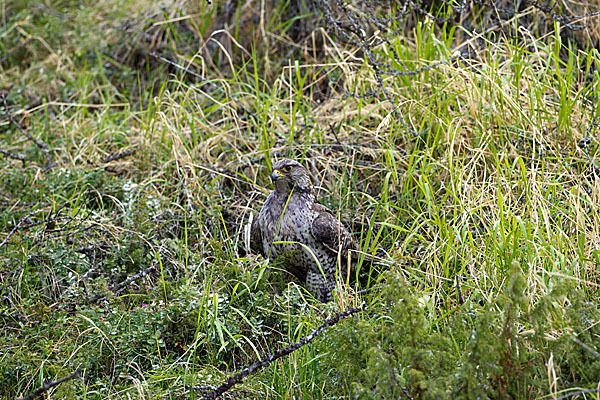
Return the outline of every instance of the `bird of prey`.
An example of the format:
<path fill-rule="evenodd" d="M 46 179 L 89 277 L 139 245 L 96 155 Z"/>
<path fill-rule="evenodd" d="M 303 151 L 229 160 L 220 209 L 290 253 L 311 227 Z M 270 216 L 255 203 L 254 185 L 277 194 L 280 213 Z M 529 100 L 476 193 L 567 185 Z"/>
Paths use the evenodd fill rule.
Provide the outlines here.
<path fill-rule="evenodd" d="M 349 257 L 357 257 L 351 254 L 357 247 L 348 231 L 337 219 L 330 210 L 317 201 L 314 188 L 307 170 L 298 162 L 288 159 L 283 159 L 274 164 L 271 178 L 274 184 L 274 190 L 267 198 L 259 214 L 253 221 L 250 234 L 250 242 L 252 251 L 272 260 L 282 262 L 285 268 L 303 282 L 310 293 L 323 302 L 331 300 L 331 293 L 335 286 L 335 275 L 339 256 L 342 266 L 347 264 Z"/>

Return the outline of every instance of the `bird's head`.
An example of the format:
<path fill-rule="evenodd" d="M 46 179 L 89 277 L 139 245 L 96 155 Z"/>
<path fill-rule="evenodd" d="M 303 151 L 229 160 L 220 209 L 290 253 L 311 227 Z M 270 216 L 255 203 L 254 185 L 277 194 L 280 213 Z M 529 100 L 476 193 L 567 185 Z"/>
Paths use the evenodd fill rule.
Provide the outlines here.
<path fill-rule="evenodd" d="M 288 159 L 284 159 L 277 162 L 273 165 L 273 171 L 271 177 L 277 192 L 287 195 L 293 190 L 296 191 L 311 192 L 313 187 L 310 177 L 307 170 L 302 165 L 296 161 Z"/>

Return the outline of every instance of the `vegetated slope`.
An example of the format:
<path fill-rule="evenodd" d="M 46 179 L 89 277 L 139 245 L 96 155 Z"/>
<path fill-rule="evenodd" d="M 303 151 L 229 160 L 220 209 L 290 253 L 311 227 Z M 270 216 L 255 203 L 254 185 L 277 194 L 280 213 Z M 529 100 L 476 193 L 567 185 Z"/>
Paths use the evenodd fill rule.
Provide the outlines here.
<path fill-rule="evenodd" d="M 366 303 L 366 311 L 339 323 L 313 343 L 270 365 L 231 392 L 243 397 L 494 398 L 581 397 L 596 390 L 600 378 L 598 290 L 598 168 L 597 164 L 599 4 L 521 2 L 516 10 L 511 2 L 349 2 L 330 0 L 275 2 L 154 2 L 104 0 L 97 2 L 49 2 L 24 8 L 18 1 L 8 5 L 0 23 L 0 128 L 0 396 L 11 398 L 28 394 L 47 381 L 67 376 L 81 366 L 84 379 L 65 382 L 47 392 L 54 398 L 194 398 L 246 365 L 300 339 L 333 313 Z M 247 252 L 249 222 L 270 190 L 269 163 L 284 156 L 300 160 L 311 170 L 321 201 L 339 214 L 368 254 L 385 247 L 390 265 L 373 275 L 368 288 L 339 285 L 333 304 L 320 304 L 279 267 Z"/>

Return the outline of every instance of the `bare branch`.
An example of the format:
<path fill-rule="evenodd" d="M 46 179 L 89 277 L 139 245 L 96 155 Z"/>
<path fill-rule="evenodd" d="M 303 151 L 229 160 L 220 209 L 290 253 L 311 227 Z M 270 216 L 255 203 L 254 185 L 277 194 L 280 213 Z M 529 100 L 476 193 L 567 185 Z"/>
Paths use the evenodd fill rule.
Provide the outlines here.
<path fill-rule="evenodd" d="M 82 379 L 80 374 L 83 367 L 79 367 L 76 371 L 69 375 L 55 381 L 51 381 L 47 382 L 42 386 L 33 392 L 26 396 L 16 400 L 31 400 L 42 395 L 42 394 L 59 385 L 67 381 L 75 379 Z"/>
<path fill-rule="evenodd" d="M 570 336 L 570 340 L 577 344 L 594 356 L 596 358 L 600 360 L 600 353 L 599 353 L 595 350 L 575 337 L 574 336 Z"/>
<path fill-rule="evenodd" d="M 203 397 L 204 400 L 214 400 L 226 392 L 235 385 L 242 382 L 244 378 L 262 368 L 271 364 L 272 362 L 289 354 L 311 342 L 326 329 L 338 323 L 339 321 L 364 310 L 364 307 L 355 307 L 347 310 L 338 314 L 332 318 L 327 320 L 319 327 L 297 342 L 279 350 L 258 362 L 251 365 L 245 368 L 222 384 L 214 390 Z"/>
<path fill-rule="evenodd" d="M 125 158 L 135 153 L 137 151 L 134 149 L 129 149 L 131 150 L 124 151 L 120 153 L 115 155 L 111 155 L 105 158 L 100 162 L 104 164 L 124 158 Z"/>
<path fill-rule="evenodd" d="M 7 117 L 8 121 L 12 124 L 16 126 L 21 133 L 29 140 L 35 144 L 44 152 L 48 165 L 52 164 L 51 163 L 51 157 L 46 144 L 43 140 L 34 138 L 23 128 L 19 122 L 15 120 L 12 114 L 8 105 L 7 98 L 7 92 L 3 91 L 4 92 L 0 92 L 0 97 L 2 100 Z"/>
<path fill-rule="evenodd" d="M 5 157 L 14 159 L 22 161 L 25 161 L 26 157 L 22 154 L 18 153 L 13 153 L 6 150 L 0 149 L 0 153 L 4 155 Z"/>
<path fill-rule="evenodd" d="M 576 396 L 579 396 L 583 394 L 600 392 L 600 389 L 596 388 L 592 389 L 587 389 L 579 390 L 572 392 L 566 394 L 559 397 L 554 398 L 554 400 L 561 400 Z"/>
<path fill-rule="evenodd" d="M 31 212 L 21 219 L 9 233 L 5 239 L 0 243 L 0 248 L 2 248 L 16 232 L 19 229 L 25 224 L 29 224 L 30 218 L 32 216 L 44 210 L 39 209 Z"/>

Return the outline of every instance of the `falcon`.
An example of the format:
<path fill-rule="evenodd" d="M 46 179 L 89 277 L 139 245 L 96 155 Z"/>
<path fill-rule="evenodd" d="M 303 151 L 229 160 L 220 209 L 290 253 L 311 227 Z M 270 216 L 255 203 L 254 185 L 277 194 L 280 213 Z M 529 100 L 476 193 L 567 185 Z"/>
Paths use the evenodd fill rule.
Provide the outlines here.
<path fill-rule="evenodd" d="M 298 278 L 313 296 L 323 302 L 331 300 L 331 293 L 335 286 L 335 275 L 339 257 L 341 266 L 347 265 L 349 258 L 356 260 L 357 253 L 353 252 L 357 247 L 348 231 L 329 209 L 317 201 L 314 188 L 307 170 L 297 161 L 286 159 L 275 162 L 271 178 L 275 188 L 267 198 L 258 216 L 253 220 L 250 235 L 251 250 L 271 260 L 282 263 L 286 270 Z"/>

